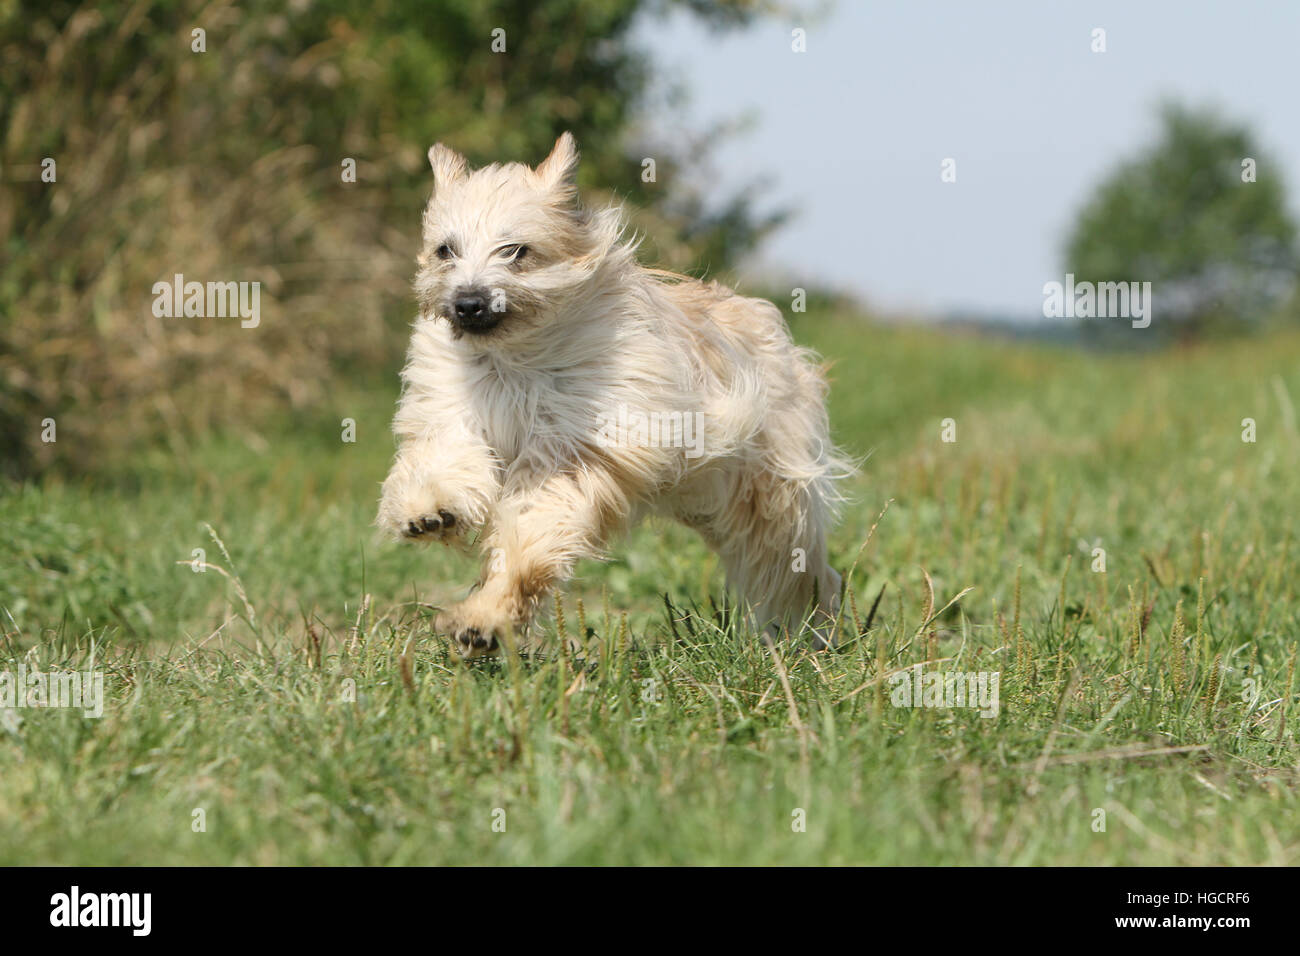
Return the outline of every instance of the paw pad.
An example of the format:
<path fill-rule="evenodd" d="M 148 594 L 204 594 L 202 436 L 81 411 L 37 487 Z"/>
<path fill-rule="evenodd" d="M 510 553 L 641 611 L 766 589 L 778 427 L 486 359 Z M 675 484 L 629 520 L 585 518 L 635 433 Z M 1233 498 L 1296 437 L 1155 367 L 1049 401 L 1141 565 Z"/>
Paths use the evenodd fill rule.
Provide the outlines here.
<path fill-rule="evenodd" d="M 462 653 L 468 653 L 476 651 L 492 651 L 498 649 L 498 641 L 495 633 L 484 634 L 478 627 L 466 627 L 455 634 L 455 641 L 460 645 Z"/>
<path fill-rule="evenodd" d="M 457 520 L 455 515 L 445 510 L 440 509 L 436 515 L 426 515 L 409 521 L 403 533 L 407 537 L 416 538 L 428 534 L 435 534 L 455 527 Z"/>

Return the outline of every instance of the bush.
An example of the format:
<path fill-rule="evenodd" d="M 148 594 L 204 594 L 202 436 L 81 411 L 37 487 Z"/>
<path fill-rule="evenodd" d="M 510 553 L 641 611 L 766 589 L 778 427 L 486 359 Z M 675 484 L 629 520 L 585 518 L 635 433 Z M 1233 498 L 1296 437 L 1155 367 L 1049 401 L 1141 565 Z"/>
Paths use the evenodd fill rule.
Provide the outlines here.
<path fill-rule="evenodd" d="M 0 6 L 0 131 L 3 161 L 0 217 L 5 263 L 0 286 L 0 470 L 22 476 L 52 466 L 93 467 L 111 453 L 161 439 L 181 453 L 194 430 L 221 425 L 254 428 L 269 410 L 320 403 L 341 367 L 368 370 L 397 362 L 413 306 L 408 292 L 420 212 L 429 187 L 425 151 L 442 139 L 477 161 L 542 158 L 560 130 L 573 129 L 584 151 L 583 184 L 588 190 L 616 189 L 637 208 L 660 262 L 681 269 L 748 249 L 769 223 L 754 221 L 744 200 L 723 203 L 723 215 L 710 214 L 695 195 L 640 182 L 640 151 L 633 151 L 633 118 L 647 88 L 649 67 L 627 42 L 630 25 L 644 0 L 552 0 L 485 5 L 473 2 L 291 0 L 285 10 L 183 0 L 76 2 L 13 0 Z M 257 329 L 242 329 L 237 319 L 159 318 L 152 313 L 153 285 L 178 273 L 190 281 L 260 281 L 262 321 Z M 746 19 L 746 3 L 689 3 L 718 24 Z M 58 442 L 40 440 L 45 418 L 56 419 Z M 343 182 L 341 163 L 356 159 L 356 183 Z M 490 49 L 495 28 L 505 29 L 506 53 Z M 676 160 L 670 153 L 658 160 L 661 184 Z M 41 181 L 44 158 L 54 159 L 55 182 Z M 205 53 L 193 50 L 195 28 L 204 30 Z"/>

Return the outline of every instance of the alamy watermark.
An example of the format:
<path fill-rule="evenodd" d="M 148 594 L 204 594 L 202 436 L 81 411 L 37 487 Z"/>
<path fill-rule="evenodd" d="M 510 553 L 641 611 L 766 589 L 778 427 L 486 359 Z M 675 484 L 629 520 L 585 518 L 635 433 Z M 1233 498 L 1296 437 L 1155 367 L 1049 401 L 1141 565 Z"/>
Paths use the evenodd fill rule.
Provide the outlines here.
<path fill-rule="evenodd" d="M 922 664 L 918 664 L 892 675 L 887 679 L 891 687 L 890 701 L 894 707 L 963 708 L 979 709 L 981 718 L 996 718 L 1000 711 L 1000 672 L 948 672 L 936 671 L 924 672 Z"/>
<path fill-rule="evenodd" d="M 647 411 L 629 408 L 626 404 L 621 404 L 615 409 L 602 410 L 597 415 L 597 441 L 600 447 L 625 447 L 685 448 L 685 456 L 692 459 L 700 457 L 704 451 L 704 417 L 702 412 L 664 411 Z"/>
<path fill-rule="evenodd" d="M 1108 282 L 1094 283 L 1087 281 L 1076 283 L 1073 273 L 1066 275 L 1064 284 L 1056 281 L 1049 281 L 1043 287 L 1044 302 L 1043 315 L 1048 318 L 1120 318 L 1131 319 L 1132 328 L 1148 328 L 1152 318 L 1152 282 Z"/>
<path fill-rule="evenodd" d="M 51 671 L 29 670 L 25 663 L 19 663 L 16 674 L 10 671 L 0 671 L 0 709 L 43 708 L 68 708 L 81 709 L 85 718 L 102 718 L 104 701 L 104 676 L 102 672 Z"/>
<path fill-rule="evenodd" d="M 164 318 L 197 317 L 216 318 L 239 317 L 242 328 L 256 328 L 260 323 L 260 282 L 235 281 L 202 283 L 197 281 L 186 282 L 183 274 L 178 273 L 169 281 L 157 281 L 152 288 L 154 299 L 152 310 L 155 317 Z"/>
<path fill-rule="evenodd" d="M 107 893 L 82 892 L 78 885 L 72 885 L 69 892 L 53 894 L 50 899 L 51 911 L 49 919 L 50 926 L 58 928 L 95 927 L 128 927 L 136 937 L 148 936 L 151 931 L 151 892 Z"/>

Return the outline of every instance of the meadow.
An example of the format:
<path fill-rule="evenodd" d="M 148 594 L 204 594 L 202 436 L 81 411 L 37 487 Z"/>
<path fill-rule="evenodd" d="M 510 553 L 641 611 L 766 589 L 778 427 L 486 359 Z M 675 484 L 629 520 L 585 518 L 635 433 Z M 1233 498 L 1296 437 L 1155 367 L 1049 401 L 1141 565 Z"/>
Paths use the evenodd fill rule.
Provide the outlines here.
<path fill-rule="evenodd" d="M 379 540 L 370 523 L 393 446 L 388 430 L 398 380 L 360 381 L 341 373 L 318 405 L 265 428 L 186 436 L 80 479 L 56 478 L 0 485 L 0 669 L 102 670 L 107 698 L 101 719 L 63 708 L 0 710 L 0 862 L 7 864 L 1300 864 L 1297 641 L 1300 335 L 1289 333 L 1140 354 L 1083 351 L 873 324 L 844 308 L 793 316 L 796 336 L 832 360 L 832 422 L 837 441 L 863 462 L 831 552 L 849 582 L 838 651 L 813 654 L 797 638 L 768 647 L 728 615 L 718 563 L 686 529 L 643 525 L 603 563 L 584 563 L 543 626 L 549 646 L 537 656 L 459 665 L 430 627 L 436 605 L 462 595 L 477 571 L 473 558 Z M 920 663 L 924 672 L 999 674 L 998 715 L 967 707 L 895 706 L 895 676 Z"/>

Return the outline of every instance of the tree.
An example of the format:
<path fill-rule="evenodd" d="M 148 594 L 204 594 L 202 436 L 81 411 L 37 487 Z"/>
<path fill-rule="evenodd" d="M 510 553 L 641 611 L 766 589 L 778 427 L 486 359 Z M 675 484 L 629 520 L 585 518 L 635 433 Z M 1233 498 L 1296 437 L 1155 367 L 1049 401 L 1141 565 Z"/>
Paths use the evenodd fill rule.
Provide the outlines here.
<path fill-rule="evenodd" d="M 1214 329 L 1239 329 L 1268 316 L 1294 290 L 1298 267 L 1296 228 L 1286 212 L 1285 190 L 1277 166 L 1267 158 L 1244 126 L 1225 121 L 1213 112 L 1168 104 L 1160 110 L 1160 135 L 1154 146 L 1116 168 L 1081 211 L 1067 246 L 1068 269 L 1078 282 L 1151 281 L 1156 311 L 1155 327 L 1189 337 Z"/>

